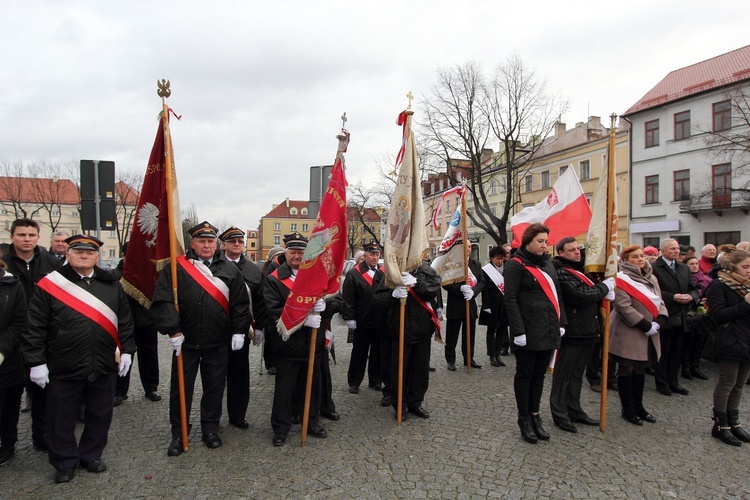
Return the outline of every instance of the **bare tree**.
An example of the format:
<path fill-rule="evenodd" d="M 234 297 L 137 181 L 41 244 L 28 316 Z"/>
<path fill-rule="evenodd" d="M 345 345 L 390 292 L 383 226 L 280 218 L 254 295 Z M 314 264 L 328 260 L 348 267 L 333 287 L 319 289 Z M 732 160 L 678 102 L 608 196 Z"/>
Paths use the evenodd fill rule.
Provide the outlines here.
<path fill-rule="evenodd" d="M 124 170 L 118 170 L 115 185 L 116 219 L 116 231 L 119 249 L 128 241 L 137 212 L 137 204 L 143 181 L 142 175 L 136 172 Z"/>
<path fill-rule="evenodd" d="M 61 222 L 64 205 L 74 204 L 78 202 L 78 194 L 72 181 L 65 178 L 66 170 L 63 165 L 41 162 L 28 165 L 29 183 L 28 181 L 29 194 L 39 207 L 40 220 L 43 224 L 48 225 L 54 234 Z"/>
<path fill-rule="evenodd" d="M 187 244 L 191 239 L 188 230 L 193 227 L 197 225 L 200 221 L 198 217 L 197 209 L 194 203 L 191 203 L 189 207 L 181 210 L 182 222 L 183 237 L 183 241 Z"/>
<path fill-rule="evenodd" d="M 532 165 L 535 154 L 542 145 L 542 139 L 551 132 L 557 119 L 567 110 L 567 102 L 556 95 L 549 93 L 545 81 L 540 81 L 518 56 L 512 55 L 488 77 L 477 63 L 469 62 L 438 70 L 438 81 L 423 103 L 424 119 L 419 128 L 427 142 L 424 153 L 428 163 L 447 165 L 451 185 L 466 184 L 474 207 L 467 215 L 474 224 L 488 234 L 499 245 L 507 242 L 506 226 L 514 205 L 519 202 L 519 186 L 522 178 Z M 501 213 L 496 215 L 487 194 L 490 184 L 505 177 L 506 194 Z M 499 143 L 500 153 L 493 154 L 491 145 Z"/>
<path fill-rule="evenodd" d="M 347 216 L 350 222 L 355 221 L 360 229 L 359 235 L 349 235 L 349 243 L 352 254 L 357 245 L 373 240 L 380 244 L 380 234 L 376 233 L 375 226 L 380 218 L 379 208 L 389 206 L 393 187 L 388 192 L 382 188 L 387 184 L 381 184 L 371 187 L 364 186 L 360 180 L 356 184 L 350 185 L 348 189 L 347 200 L 348 205 Z"/>
<path fill-rule="evenodd" d="M 33 218 L 38 212 L 38 207 L 31 200 L 33 199 L 29 195 L 28 190 L 24 191 L 25 183 L 24 179 L 28 177 L 28 168 L 23 161 L 11 161 L 3 158 L 0 162 L 0 205 L 5 211 L 13 213 L 15 219 L 24 218 Z"/>

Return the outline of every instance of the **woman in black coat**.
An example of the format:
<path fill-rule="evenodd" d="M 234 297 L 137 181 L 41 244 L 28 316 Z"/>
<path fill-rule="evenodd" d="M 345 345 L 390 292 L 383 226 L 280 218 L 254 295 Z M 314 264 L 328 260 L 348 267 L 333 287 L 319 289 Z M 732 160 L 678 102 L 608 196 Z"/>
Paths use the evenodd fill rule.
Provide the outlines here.
<path fill-rule="evenodd" d="M 505 285 L 505 305 L 513 344 L 512 348 L 516 359 L 516 371 L 514 379 L 514 389 L 518 410 L 518 421 L 524 441 L 535 444 L 539 439 L 548 440 L 550 435 L 543 429 L 539 411 L 546 369 L 554 351 L 560 347 L 560 340 L 566 323 L 564 309 L 561 305 L 561 293 L 554 267 L 546 252 L 549 229 L 540 223 L 534 223 L 527 227 L 522 236 L 521 246 L 506 264 L 504 273 Z"/>
<path fill-rule="evenodd" d="M 479 317 L 479 324 L 487 326 L 486 335 L 487 350 L 491 365 L 496 367 L 505 366 L 504 362 L 499 358 L 504 347 L 507 355 L 508 342 L 508 326 L 504 303 L 504 291 L 505 287 L 503 273 L 505 259 L 507 252 L 501 245 L 492 248 L 489 253 L 490 262 L 482 268 L 485 284 L 482 294 L 482 311 Z"/>
<path fill-rule="evenodd" d="M 712 429 L 712 435 L 727 444 L 740 446 L 742 441 L 750 443 L 750 435 L 742 429 L 738 419 L 740 402 L 744 385 L 750 375 L 750 253 L 740 250 L 734 250 L 722 256 L 721 265 L 722 269 L 717 273 L 717 277 L 705 291 L 709 315 L 718 326 L 715 336 L 715 351 L 719 367 L 719 377 L 713 393 L 714 419 L 715 423 Z"/>

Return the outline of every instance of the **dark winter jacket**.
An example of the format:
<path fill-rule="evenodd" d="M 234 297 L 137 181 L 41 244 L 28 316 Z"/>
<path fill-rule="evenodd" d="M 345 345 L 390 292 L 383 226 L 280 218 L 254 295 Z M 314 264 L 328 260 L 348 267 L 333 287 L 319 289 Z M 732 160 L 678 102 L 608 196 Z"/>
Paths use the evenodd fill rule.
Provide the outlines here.
<path fill-rule="evenodd" d="M 263 294 L 263 289 L 265 277 L 259 267 L 254 263 L 246 259 L 244 255 L 241 255 L 238 262 L 234 262 L 241 272 L 246 285 L 250 288 L 253 320 L 255 329 L 265 330 L 268 321 Z"/>
<path fill-rule="evenodd" d="M 565 328 L 565 334 L 562 338 L 562 345 L 568 344 L 592 342 L 599 338 L 601 331 L 601 321 L 599 309 L 602 300 L 608 292 L 607 286 L 602 283 L 591 286 L 576 276 L 570 269 L 583 273 L 583 263 L 571 261 L 557 255 L 553 260 L 562 294 L 567 324 Z"/>
<path fill-rule="evenodd" d="M 22 285 L 18 278 L 0 268 L 0 351 L 5 359 L 0 367 L 0 389 L 23 383 L 25 378 L 25 371 L 21 355 L 20 342 L 26 331 L 26 312 L 27 306 Z"/>
<path fill-rule="evenodd" d="M 382 331 L 385 327 L 385 310 L 375 299 L 375 291 L 386 278 L 382 270 L 377 269 L 372 279 L 372 285 L 366 280 L 363 274 L 368 272 L 369 266 L 363 261 L 348 272 L 341 291 L 344 305 L 342 309 L 342 317 L 346 320 L 356 320 L 358 329 L 366 328 L 372 330 Z"/>
<path fill-rule="evenodd" d="M 731 360 L 745 362 L 750 362 L 750 303 L 746 302 L 743 298 L 719 280 L 717 278 L 709 285 L 704 294 L 707 299 L 709 316 L 717 325 L 715 344 L 716 353 L 719 360 Z"/>
<path fill-rule="evenodd" d="M 27 304 L 31 301 L 36 283 L 43 277 L 60 267 L 61 263 L 52 255 L 43 248 L 38 246 L 34 249 L 32 260 L 28 262 L 17 256 L 14 246 L 11 244 L 6 262 L 8 271 L 19 279 L 24 289 Z"/>
<path fill-rule="evenodd" d="M 687 265 L 680 262 L 675 262 L 675 271 L 672 271 L 664 259 L 660 256 L 652 265 L 653 275 L 657 278 L 663 299 L 668 311 L 669 317 L 665 328 L 671 328 L 680 327 L 687 330 L 687 322 L 688 312 L 690 304 L 681 304 L 674 301 L 674 294 L 688 294 L 692 296 L 694 303 L 700 299 L 700 293 L 697 288 Z"/>
<path fill-rule="evenodd" d="M 482 311 L 479 317 L 479 324 L 487 326 L 490 328 L 507 328 L 508 324 L 507 314 L 505 308 L 505 298 L 504 294 L 495 284 L 488 274 L 482 269 L 485 283 L 482 293 Z"/>
<path fill-rule="evenodd" d="M 465 320 L 466 314 L 465 306 L 466 301 L 460 289 L 462 285 L 466 284 L 465 280 L 447 285 L 443 287 L 447 292 L 446 319 L 452 319 Z M 477 280 L 477 284 L 472 288 L 474 295 L 469 302 L 470 308 L 471 319 L 476 319 L 478 316 L 477 299 L 484 289 L 485 285 L 485 278 L 479 262 L 471 257 L 469 263 L 469 267 L 472 273 Z"/>

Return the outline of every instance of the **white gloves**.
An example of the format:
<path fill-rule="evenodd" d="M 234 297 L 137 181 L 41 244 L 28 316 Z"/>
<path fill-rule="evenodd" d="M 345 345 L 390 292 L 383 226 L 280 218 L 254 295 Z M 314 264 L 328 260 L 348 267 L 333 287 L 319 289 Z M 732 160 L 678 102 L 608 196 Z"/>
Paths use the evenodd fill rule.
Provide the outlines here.
<path fill-rule="evenodd" d="M 402 279 L 406 287 L 411 287 L 417 284 L 417 278 L 412 275 L 409 273 L 403 272 L 402 274 L 401 272 Z"/>
<path fill-rule="evenodd" d="M 329 351 L 331 350 L 333 346 L 334 336 L 333 332 L 331 330 L 327 330 L 325 336 L 325 348 Z"/>
<path fill-rule="evenodd" d="M 605 295 L 605 299 L 611 302 L 612 301 L 615 299 L 615 293 L 614 291 L 610 291 Z"/>
<path fill-rule="evenodd" d="M 654 335 L 659 331 L 660 327 L 660 325 L 656 322 L 652 322 L 650 331 L 645 332 L 645 335 L 649 336 L 653 336 Z"/>
<path fill-rule="evenodd" d="M 240 350 L 243 346 L 244 344 L 244 340 L 245 336 L 241 334 L 233 334 L 231 340 L 231 350 L 234 351 Z"/>
<path fill-rule="evenodd" d="M 179 333 L 172 337 L 169 337 L 169 341 L 175 353 L 175 356 L 179 356 L 181 351 L 181 346 L 184 341 L 184 336 L 180 333 Z"/>
<path fill-rule="evenodd" d="M 615 279 L 610 277 L 602 281 L 602 283 L 606 285 L 608 289 L 609 292 L 613 292 L 615 288 Z"/>
<path fill-rule="evenodd" d="M 1 352 L 0 355 L 0 364 L 1 366 L 5 358 L 3 354 Z"/>
<path fill-rule="evenodd" d="M 44 388 L 49 381 L 49 372 L 48 368 L 46 364 L 35 366 L 30 368 L 30 380 L 38 385 L 39 387 Z"/>
<path fill-rule="evenodd" d="M 323 312 L 326 308 L 326 304 L 325 300 L 321 298 L 316 301 L 312 309 L 314 313 L 315 312 L 318 313 Z"/>
<path fill-rule="evenodd" d="M 560 327 L 560 333 L 561 337 L 565 335 L 566 331 L 567 330 L 563 327 Z"/>
<path fill-rule="evenodd" d="M 397 288 L 393 290 L 392 295 L 394 298 L 399 299 L 406 299 L 408 296 L 408 290 L 407 286 L 398 286 Z"/>
<path fill-rule="evenodd" d="M 346 324 L 349 330 L 356 330 L 357 328 L 357 324 L 356 320 L 346 320 Z"/>
<path fill-rule="evenodd" d="M 121 355 L 120 360 L 118 367 L 118 377 L 122 377 L 126 376 L 132 365 L 132 355 L 126 353 Z"/>
<path fill-rule="evenodd" d="M 526 346 L 527 342 L 526 336 L 524 333 L 523 335 L 517 336 L 513 339 L 514 344 L 520 347 Z"/>
<path fill-rule="evenodd" d="M 474 295 L 474 293 L 472 289 L 469 285 L 461 285 L 460 290 L 464 297 L 466 301 L 467 301 L 471 300 Z"/>
<path fill-rule="evenodd" d="M 444 319 L 443 313 L 443 309 L 442 308 L 438 308 L 436 311 L 436 315 L 440 321 Z"/>
<path fill-rule="evenodd" d="M 490 313 L 491 313 L 491 309 L 483 309 L 483 312 Z"/>
<path fill-rule="evenodd" d="M 256 346 L 260 345 L 264 340 L 264 331 L 261 329 L 257 329 L 256 327 L 255 331 L 253 343 Z"/>
<path fill-rule="evenodd" d="M 321 316 L 318 314 L 312 314 L 308 315 L 303 325 L 312 328 L 317 329 L 320 327 L 321 323 Z"/>

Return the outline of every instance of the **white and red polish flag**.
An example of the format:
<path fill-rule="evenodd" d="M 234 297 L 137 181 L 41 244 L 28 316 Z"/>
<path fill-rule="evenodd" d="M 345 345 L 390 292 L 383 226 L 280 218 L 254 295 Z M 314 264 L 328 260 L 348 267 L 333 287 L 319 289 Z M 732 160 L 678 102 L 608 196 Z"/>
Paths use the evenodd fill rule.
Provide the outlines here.
<path fill-rule="evenodd" d="M 511 230 L 513 234 L 512 247 L 520 247 L 522 234 L 527 227 L 534 223 L 542 223 L 550 229 L 548 244 L 553 244 L 567 236 L 577 236 L 588 231 L 592 213 L 591 208 L 586 198 L 577 176 L 573 168 L 568 168 L 557 180 L 548 196 L 532 207 L 528 207 L 511 217 Z"/>

